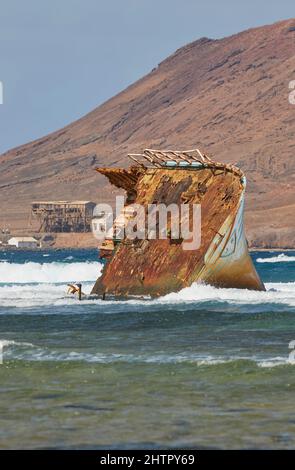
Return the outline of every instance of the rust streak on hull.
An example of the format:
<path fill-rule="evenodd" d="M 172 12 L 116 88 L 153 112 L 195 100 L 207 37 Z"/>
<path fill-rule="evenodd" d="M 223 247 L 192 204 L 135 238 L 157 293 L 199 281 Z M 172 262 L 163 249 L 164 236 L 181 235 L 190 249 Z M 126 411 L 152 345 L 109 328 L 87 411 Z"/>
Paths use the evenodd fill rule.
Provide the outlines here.
<path fill-rule="evenodd" d="M 138 162 L 138 166 L 133 166 L 123 174 L 112 168 L 96 170 L 107 176 L 112 183 L 125 188 L 129 197 L 132 192 L 134 202 L 146 207 L 150 204 L 187 204 L 191 207 L 195 204 L 200 204 L 202 213 L 201 244 L 199 248 L 194 250 L 183 250 L 183 242 L 166 239 L 125 240 L 115 247 L 113 254 L 109 256 L 101 277 L 97 281 L 93 289 L 94 294 L 127 298 L 131 296 L 146 296 L 157 297 L 189 286 L 194 282 L 203 282 L 219 287 L 264 290 L 264 286 L 256 271 L 249 254 L 244 232 L 243 219 L 245 184 L 245 177 L 239 168 L 214 162 L 203 154 L 197 157 L 189 151 L 185 152 L 162 152 L 149 150 L 140 157 L 145 157 L 149 164 L 145 169 L 141 158 Z M 168 167 L 171 161 L 175 162 L 174 167 Z"/>

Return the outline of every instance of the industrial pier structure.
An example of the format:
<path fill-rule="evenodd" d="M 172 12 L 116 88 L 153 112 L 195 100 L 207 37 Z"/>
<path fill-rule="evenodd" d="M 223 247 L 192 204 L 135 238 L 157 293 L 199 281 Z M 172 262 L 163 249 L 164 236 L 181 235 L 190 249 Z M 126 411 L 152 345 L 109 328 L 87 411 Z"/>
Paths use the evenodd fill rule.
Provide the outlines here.
<path fill-rule="evenodd" d="M 38 232 L 49 232 L 53 233 L 64 232 L 87 232 L 91 231 L 91 222 L 95 205 L 95 203 L 88 201 L 34 201 L 31 206 L 30 223 L 36 218 L 39 223 Z"/>

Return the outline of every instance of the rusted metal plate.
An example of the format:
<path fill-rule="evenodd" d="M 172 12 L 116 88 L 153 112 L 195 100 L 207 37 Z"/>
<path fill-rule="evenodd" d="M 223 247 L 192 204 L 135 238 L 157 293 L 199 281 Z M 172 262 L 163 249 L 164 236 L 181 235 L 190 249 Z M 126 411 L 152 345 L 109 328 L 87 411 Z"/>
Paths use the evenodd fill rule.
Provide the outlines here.
<path fill-rule="evenodd" d="M 264 288 L 256 272 L 248 252 L 243 229 L 243 217 L 237 221 L 237 217 L 243 210 L 244 185 L 241 171 L 232 170 L 223 166 L 223 168 L 204 167 L 200 169 L 155 167 L 144 169 L 138 167 L 136 184 L 128 187 L 121 185 L 128 191 L 135 191 L 135 203 L 143 205 L 164 203 L 168 205 L 173 203 L 179 205 L 185 203 L 192 207 L 193 204 L 201 204 L 202 217 L 201 238 L 201 245 L 198 249 L 185 251 L 181 242 L 176 243 L 169 239 L 141 240 L 124 240 L 116 249 L 104 268 L 102 276 L 97 280 L 92 292 L 99 295 L 122 297 L 135 296 L 160 296 L 190 285 L 195 281 L 204 281 L 216 286 L 260 289 Z M 102 170 L 112 183 L 116 175 L 114 169 Z M 206 263 L 206 253 L 216 253 L 216 257 L 209 256 Z M 231 245 L 233 252 L 223 256 Z M 235 245 L 232 240 L 237 231 L 239 238 L 235 235 Z"/>

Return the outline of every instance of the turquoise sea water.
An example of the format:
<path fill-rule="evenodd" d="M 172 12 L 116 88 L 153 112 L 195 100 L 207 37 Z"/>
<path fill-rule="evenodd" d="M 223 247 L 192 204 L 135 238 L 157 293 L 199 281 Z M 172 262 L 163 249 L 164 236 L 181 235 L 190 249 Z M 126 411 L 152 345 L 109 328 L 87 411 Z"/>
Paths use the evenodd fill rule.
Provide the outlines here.
<path fill-rule="evenodd" d="M 3 350 L 3 363 L 0 367 L 0 448 L 50 448 L 54 449 L 139 448 L 295 448 L 294 367 L 288 344 L 295 339 L 295 253 L 266 252 L 253 254 L 256 266 L 267 287 L 267 293 L 196 285 L 154 301 L 104 302 L 100 300 L 86 300 L 80 303 L 66 294 L 66 282 L 82 281 L 84 291 L 88 294 L 101 268 L 95 250 L 74 251 L 22 252 L 0 252 L 0 346 Z"/>

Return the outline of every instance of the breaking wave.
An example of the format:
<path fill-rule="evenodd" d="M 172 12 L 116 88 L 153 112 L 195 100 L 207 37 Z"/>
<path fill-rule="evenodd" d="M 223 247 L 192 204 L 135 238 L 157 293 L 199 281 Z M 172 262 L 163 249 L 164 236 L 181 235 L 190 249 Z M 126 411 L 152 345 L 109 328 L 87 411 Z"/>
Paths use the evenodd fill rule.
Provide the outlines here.
<path fill-rule="evenodd" d="M 256 262 L 261 263 L 274 263 L 291 262 L 295 262 L 295 256 L 289 256 L 285 254 L 280 254 L 277 256 L 265 258 L 258 258 L 257 257 Z"/>
<path fill-rule="evenodd" d="M 101 273 L 103 265 L 97 261 L 79 262 L 47 262 L 43 263 L 29 262 L 22 264 L 11 263 L 4 261 L 0 263 L 0 307 L 14 307 L 21 311 L 22 308 L 34 308 L 40 306 L 70 306 L 72 311 L 80 304 L 75 297 L 67 295 L 67 283 L 83 282 L 82 290 L 88 296 L 83 300 L 82 305 L 96 305 L 100 311 L 123 311 L 141 304 L 141 308 L 163 308 L 160 306 L 175 305 L 190 304 L 194 309 L 205 308 L 210 310 L 221 307 L 228 308 L 235 307 L 240 310 L 258 311 L 263 310 L 276 311 L 283 308 L 295 307 L 295 282 L 286 282 L 266 283 L 266 292 L 252 291 L 241 289 L 224 289 L 196 283 L 175 293 L 171 293 L 155 300 L 144 300 L 136 299 L 125 301 L 115 301 L 109 300 L 105 302 L 99 299 L 89 296 L 94 283 Z M 263 262 L 269 260 L 291 260 L 295 258 L 287 255 L 280 255 L 274 258 L 259 258 Z M 56 313 L 57 309 L 47 309 L 45 313 Z"/>
<path fill-rule="evenodd" d="M 212 286 L 199 284 L 195 283 L 191 286 L 183 289 L 179 292 L 166 295 L 160 300 L 167 302 L 189 302 L 198 301 L 204 302 L 213 300 L 216 302 L 228 302 L 234 304 L 246 304 L 255 305 L 259 303 L 265 303 L 286 304 L 291 306 L 295 306 L 295 285 L 294 281 L 289 283 L 266 283 L 266 291 L 256 291 L 244 289 L 229 289 L 217 288 Z"/>
<path fill-rule="evenodd" d="M 16 346 L 27 347 L 34 348 L 34 345 L 30 343 L 23 342 L 19 342 L 12 340 L 0 340 L 0 348 L 2 351 L 4 347 L 5 348 L 11 346 Z"/>
<path fill-rule="evenodd" d="M 87 296 L 81 304 L 75 297 L 67 295 L 67 289 L 66 282 L 72 280 L 68 278 L 63 283 L 55 284 L 49 283 L 14 285 L 0 285 L 0 307 L 8 307 L 29 308 L 40 306 L 71 306 L 71 313 L 76 306 L 87 305 L 96 305 L 105 312 L 112 306 L 112 311 L 120 311 L 140 305 L 143 307 L 154 308 L 165 307 L 169 305 L 190 305 L 197 309 L 203 307 L 210 309 L 218 308 L 218 306 L 244 308 L 250 311 L 256 311 L 268 309 L 274 311 L 295 306 L 295 282 L 285 283 L 267 283 L 265 292 L 240 289 L 225 289 L 217 288 L 207 285 L 195 284 L 176 293 L 172 293 L 157 299 L 149 300 L 132 299 L 124 301 L 109 300 L 105 301 L 89 296 L 93 285 L 93 281 L 83 282 L 82 289 Z M 46 313 L 55 313 L 54 308 L 53 310 Z M 99 274 L 96 270 L 95 278 Z M 81 272 L 79 272 L 79 278 L 81 278 Z"/>
<path fill-rule="evenodd" d="M 0 262 L 0 284 L 11 283 L 15 284 L 42 283 L 50 283 L 95 281 L 101 272 L 102 264 L 95 262 L 85 262 L 63 263 L 54 262 L 50 263 L 41 263 L 29 262 L 22 264 L 16 264 L 3 261 L 5 262 Z"/>
<path fill-rule="evenodd" d="M 29 343 L 6 340 L 0 340 L 0 348 L 2 349 L 5 360 L 14 360 L 37 361 L 41 362 L 45 361 L 60 362 L 77 362 L 107 364 L 117 363 L 136 364 L 192 364 L 198 366 L 215 366 L 234 363 L 243 363 L 247 362 L 262 368 L 271 368 L 279 366 L 294 366 L 294 362 L 290 360 L 288 356 L 284 357 L 279 356 L 277 357 L 239 356 L 231 355 L 231 356 L 203 354 L 199 353 L 184 353 L 167 354 L 161 353 L 157 354 L 127 354 L 90 352 L 64 351 L 58 351 L 36 345 Z"/>

